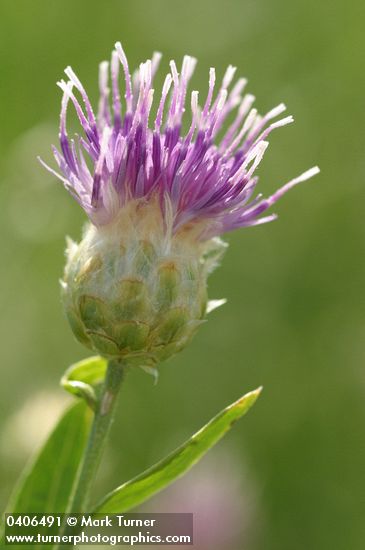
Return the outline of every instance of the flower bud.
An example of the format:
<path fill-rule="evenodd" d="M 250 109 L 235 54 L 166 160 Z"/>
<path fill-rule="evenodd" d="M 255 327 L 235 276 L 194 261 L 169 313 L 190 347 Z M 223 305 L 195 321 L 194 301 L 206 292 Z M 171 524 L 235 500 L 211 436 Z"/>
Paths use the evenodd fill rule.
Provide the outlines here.
<path fill-rule="evenodd" d="M 222 253 L 225 244 L 217 238 L 201 244 L 197 243 L 189 233 L 169 237 L 162 223 L 161 213 L 157 204 L 134 201 L 121 210 L 116 222 L 98 228 L 89 224 L 79 245 L 71 242 L 67 251 L 67 262 L 62 283 L 65 311 L 77 340 L 106 357 L 123 359 L 126 363 L 151 367 L 173 355 L 185 347 L 203 321 L 207 310 L 207 277 Z"/>

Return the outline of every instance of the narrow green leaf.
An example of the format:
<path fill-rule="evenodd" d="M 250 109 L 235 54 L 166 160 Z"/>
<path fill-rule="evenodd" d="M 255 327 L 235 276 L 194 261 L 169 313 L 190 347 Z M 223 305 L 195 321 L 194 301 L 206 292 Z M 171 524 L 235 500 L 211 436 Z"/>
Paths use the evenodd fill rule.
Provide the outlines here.
<path fill-rule="evenodd" d="M 81 402 L 69 408 L 58 423 L 41 450 L 25 470 L 7 506 L 6 513 L 62 513 L 66 512 L 86 443 L 92 416 L 85 403 Z M 0 548 L 5 533 L 1 530 L 0 535 Z M 40 546 L 30 546 L 30 550 L 40 548 Z"/>
<path fill-rule="evenodd" d="M 81 361 L 71 366 L 65 373 L 61 380 L 62 387 L 72 394 L 84 398 L 93 409 L 96 402 L 96 396 L 95 391 L 97 388 L 103 381 L 105 377 L 107 366 L 107 361 L 103 358 L 99 356 L 94 356 Z"/>
<path fill-rule="evenodd" d="M 167 457 L 133 479 L 125 483 L 106 496 L 94 509 L 93 513 L 114 513 L 125 512 L 139 505 L 170 484 L 192 467 L 213 445 L 219 441 L 238 419 L 242 417 L 254 403 L 261 392 L 261 388 L 247 394 L 221 412 L 180 447 Z"/>

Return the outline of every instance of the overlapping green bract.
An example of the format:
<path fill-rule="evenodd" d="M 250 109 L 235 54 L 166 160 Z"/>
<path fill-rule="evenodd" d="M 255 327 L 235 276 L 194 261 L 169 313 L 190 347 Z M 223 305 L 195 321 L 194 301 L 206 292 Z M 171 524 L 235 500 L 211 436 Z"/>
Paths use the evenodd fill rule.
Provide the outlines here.
<path fill-rule="evenodd" d="M 142 231 L 126 235 L 114 228 L 105 235 L 91 227 L 79 245 L 72 245 L 69 250 L 63 285 L 63 298 L 67 315 L 74 333 L 79 341 L 105 357 L 123 359 L 125 364 L 153 367 L 175 354 L 185 347 L 204 320 L 207 310 L 207 299 L 206 282 L 211 260 L 189 249 L 183 240 L 173 239 L 168 245 L 159 239 L 147 239 Z M 215 245 L 220 254 L 223 245 Z"/>

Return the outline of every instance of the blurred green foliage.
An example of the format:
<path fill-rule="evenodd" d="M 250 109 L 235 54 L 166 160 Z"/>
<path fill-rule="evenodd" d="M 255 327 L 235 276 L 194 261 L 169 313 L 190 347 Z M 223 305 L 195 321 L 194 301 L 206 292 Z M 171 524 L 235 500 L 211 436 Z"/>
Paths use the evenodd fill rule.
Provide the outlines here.
<path fill-rule="evenodd" d="M 144 469 L 190 435 L 215 412 L 247 390 L 264 384 L 264 393 L 250 417 L 224 442 L 249 471 L 256 485 L 259 514 L 249 550 L 363 550 L 365 537 L 365 431 L 364 310 L 365 174 L 364 129 L 365 125 L 364 8 L 363 0 L 297 0 L 199 0 L 174 3 L 163 0 L 106 1 L 2 0 L 0 21 L 1 111 L 0 145 L 1 251 L 1 347 L 0 422 L 2 426 L 0 496 L 3 505 L 31 447 L 21 434 L 42 433 L 42 424 L 54 414 L 45 392 L 61 397 L 58 381 L 65 367 L 88 354 L 73 338 L 61 311 L 58 282 L 62 270 L 65 233 L 78 239 L 85 217 L 77 205 L 35 161 L 37 153 L 49 159 L 49 144 L 57 140 L 60 92 L 55 85 L 65 66 L 71 63 L 95 101 L 97 97 L 97 63 L 108 57 L 115 41 L 122 40 L 133 67 L 157 49 L 164 53 L 164 69 L 172 56 L 178 61 L 188 52 L 199 59 L 194 85 L 205 93 L 209 66 L 214 65 L 221 75 L 229 62 L 238 66 L 240 74 L 249 77 L 249 91 L 255 93 L 260 112 L 284 100 L 297 123 L 272 135 L 270 148 L 260 170 L 260 191 L 266 193 L 314 164 L 320 164 L 322 175 L 292 191 L 275 207 L 281 218 L 274 223 L 228 235 L 230 246 L 221 268 L 212 277 L 209 290 L 212 298 L 228 297 L 228 304 L 213 314 L 187 351 L 163 366 L 157 387 L 146 373 L 132 372 L 125 386 L 109 452 L 98 484 L 106 489 Z M 37 417 L 26 413 L 43 393 L 44 411 Z M 7 437 L 18 428 L 20 437 Z"/>

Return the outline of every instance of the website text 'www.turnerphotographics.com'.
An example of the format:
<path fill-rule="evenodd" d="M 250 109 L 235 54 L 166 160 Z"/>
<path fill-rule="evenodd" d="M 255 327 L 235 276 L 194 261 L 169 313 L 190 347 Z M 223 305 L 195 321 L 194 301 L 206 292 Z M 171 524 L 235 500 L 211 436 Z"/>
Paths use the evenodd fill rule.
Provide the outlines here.
<path fill-rule="evenodd" d="M 131 546 L 144 545 L 193 545 L 193 513 L 154 513 L 148 514 L 130 513 L 128 514 L 19 514 L 6 514 L 4 519 L 5 525 L 5 545 L 32 545 L 36 544 L 49 545 L 98 545 L 102 544 L 112 546 L 127 545 Z"/>

